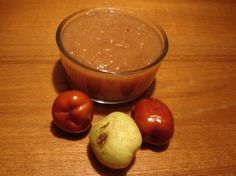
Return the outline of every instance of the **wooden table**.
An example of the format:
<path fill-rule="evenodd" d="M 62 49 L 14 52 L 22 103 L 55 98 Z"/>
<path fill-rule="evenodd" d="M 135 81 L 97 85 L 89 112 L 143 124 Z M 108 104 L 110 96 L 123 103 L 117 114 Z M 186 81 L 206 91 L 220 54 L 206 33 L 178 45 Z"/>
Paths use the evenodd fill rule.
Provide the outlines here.
<path fill-rule="evenodd" d="M 122 0 L 116 1 L 102 1 L 73 0 L 69 1 L 57 0 L 50 1 L 46 0 L 37 1 L 29 0 L 0 0 L 0 142 L 0 176 L 18 175 L 22 176 L 43 175 L 47 176 L 100 175 L 184 175 L 188 176 L 203 175 L 218 175 L 231 176 L 236 175 L 236 26 L 236 2 L 232 0 L 207 0 L 203 1 L 183 0 L 177 1 L 173 0 L 157 1 L 153 0 L 133 1 Z M 174 138 L 166 148 L 143 145 L 137 153 L 135 160 L 129 168 L 121 170 L 111 170 L 98 163 L 88 146 L 88 135 L 68 135 L 60 131 L 52 124 L 51 107 L 53 101 L 59 93 L 68 89 L 65 74 L 61 65 L 55 40 L 55 32 L 60 21 L 72 12 L 93 6 L 109 6 L 127 8 L 135 11 L 160 24 L 165 30 L 168 36 L 170 45 L 168 54 L 164 61 L 157 75 L 155 85 L 151 96 L 158 98 L 167 103 L 174 115 L 175 121 L 175 131 Z M 110 112 L 116 110 L 129 113 L 132 104 L 116 106 L 100 106 L 96 105 L 95 110 L 94 123 Z"/>

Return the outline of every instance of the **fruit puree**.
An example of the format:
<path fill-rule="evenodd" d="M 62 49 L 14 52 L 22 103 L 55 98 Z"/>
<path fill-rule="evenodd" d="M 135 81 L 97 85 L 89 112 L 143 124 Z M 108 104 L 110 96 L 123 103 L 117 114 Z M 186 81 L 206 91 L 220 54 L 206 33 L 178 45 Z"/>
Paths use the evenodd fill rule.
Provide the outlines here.
<path fill-rule="evenodd" d="M 155 27 L 124 11 L 112 9 L 95 9 L 78 13 L 72 16 L 63 23 L 59 27 L 60 35 L 59 47 L 61 50 L 61 59 L 72 86 L 85 92 L 93 99 L 98 102 L 113 103 L 129 101 L 139 96 L 150 86 L 154 79 L 158 66 L 159 61 L 165 47 L 164 40 Z"/>

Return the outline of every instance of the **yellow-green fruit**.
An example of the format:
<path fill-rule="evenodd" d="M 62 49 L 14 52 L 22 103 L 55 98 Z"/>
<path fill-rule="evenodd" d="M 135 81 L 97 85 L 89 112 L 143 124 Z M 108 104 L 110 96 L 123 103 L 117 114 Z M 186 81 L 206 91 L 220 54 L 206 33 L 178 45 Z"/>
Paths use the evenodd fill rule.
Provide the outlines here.
<path fill-rule="evenodd" d="M 125 168 L 131 163 L 136 152 L 139 148 L 142 142 L 142 137 L 140 132 L 136 124 L 132 118 L 126 114 L 121 112 L 113 112 L 101 120 L 96 124 L 92 128 L 90 132 L 90 145 L 94 153 L 100 162 L 105 165 L 111 168 L 118 169 Z"/>

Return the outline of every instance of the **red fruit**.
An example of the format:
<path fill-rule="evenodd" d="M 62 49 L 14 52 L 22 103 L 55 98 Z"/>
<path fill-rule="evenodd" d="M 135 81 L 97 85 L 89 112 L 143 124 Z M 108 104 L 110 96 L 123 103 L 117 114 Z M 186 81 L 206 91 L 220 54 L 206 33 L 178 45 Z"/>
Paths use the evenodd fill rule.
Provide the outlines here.
<path fill-rule="evenodd" d="M 78 133 L 82 132 L 86 130 L 90 127 L 92 119 L 93 119 L 93 103 L 89 97 L 84 93 L 80 91 L 76 90 L 70 90 L 72 91 L 68 91 L 64 92 L 57 97 L 54 102 L 52 108 L 52 112 L 53 120 L 57 127 L 58 127 L 64 131 L 72 133 Z"/>
<path fill-rule="evenodd" d="M 160 145 L 168 143 L 171 138 L 173 137 L 174 129 L 174 120 L 172 114 L 170 110 L 165 104 L 160 101 L 156 99 L 150 98 L 145 98 L 140 100 L 133 106 L 132 111 L 132 116 L 134 119 L 141 132 L 144 141 L 151 144 Z"/>

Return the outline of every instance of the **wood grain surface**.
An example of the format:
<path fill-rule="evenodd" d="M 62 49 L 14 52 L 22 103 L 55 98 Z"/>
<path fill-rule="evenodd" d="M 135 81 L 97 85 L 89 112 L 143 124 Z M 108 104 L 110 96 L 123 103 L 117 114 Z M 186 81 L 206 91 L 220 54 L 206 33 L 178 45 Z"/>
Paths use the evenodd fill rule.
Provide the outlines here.
<path fill-rule="evenodd" d="M 197 1 L 189 0 L 152 0 L 134 1 L 120 0 L 115 1 L 72 0 L 68 1 L 58 0 L 43 0 L 39 1 L 33 0 L 0 0 L 0 176 L 25 176 L 40 175 L 51 176 L 104 175 L 146 175 L 165 176 L 180 175 L 189 176 L 210 175 L 231 176 L 236 175 L 236 62 L 236 0 L 201 0 Z M 55 32 L 61 20 L 73 12 L 86 8 L 102 6 L 127 8 L 149 18 L 162 26 L 168 35 L 170 48 L 167 55 L 161 66 L 149 96 L 158 98 L 165 102 L 173 112 L 175 121 L 175 132 L 173 140 L 166 147 L 155 147 L 144 144 L 137 153 L 134 161 L 128 169 L 116 170 L 109 169 L 99 164 L 88 146 L 88 133 L 77 136 L 66 134 L 60 131 L 52 124 L 51 105 L 57 95 L 61 92 L 69 89 L 64 71 L 59 59 L 58 51 L 55 40 Z M 96 105 L 93 124 L 110 112 L 117 110 L 129 113 L 132 103 L 114 106 L 106 106 Z"/>

